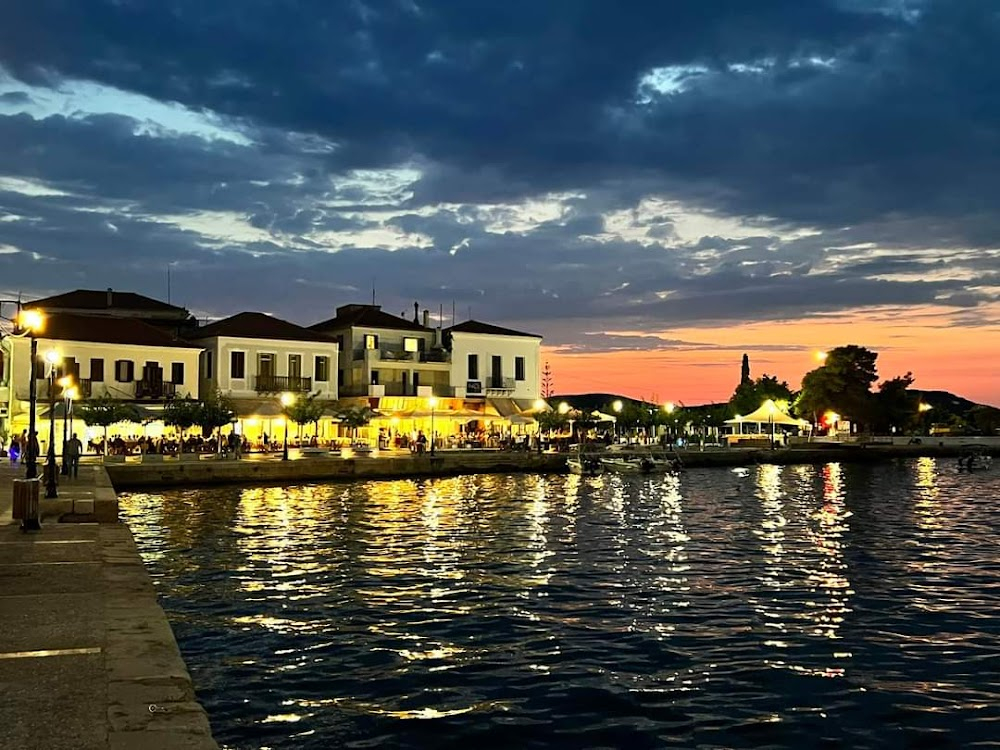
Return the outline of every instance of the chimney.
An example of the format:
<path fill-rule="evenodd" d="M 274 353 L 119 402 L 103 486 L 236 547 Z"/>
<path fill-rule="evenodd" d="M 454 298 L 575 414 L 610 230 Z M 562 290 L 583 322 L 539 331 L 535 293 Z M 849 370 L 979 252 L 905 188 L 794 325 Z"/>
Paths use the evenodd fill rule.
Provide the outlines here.
<path fill-rule="evenodd" d="M 419 320 L 419 306 L 418 302 L 414 302 L 414 315 L 413 322 L 418 324 Z"/>
<path fill-rule="evenodd" d="M 113 288 L 107 288 L 107 293 L 106 297 L 107 307 L 110 308 L 113 306 Z"/>
<path fill-rule="evenodd" d="M 422 324 L 425 328 L 429 328 L 429 310 L 425 309 L 423 312 Z"/>

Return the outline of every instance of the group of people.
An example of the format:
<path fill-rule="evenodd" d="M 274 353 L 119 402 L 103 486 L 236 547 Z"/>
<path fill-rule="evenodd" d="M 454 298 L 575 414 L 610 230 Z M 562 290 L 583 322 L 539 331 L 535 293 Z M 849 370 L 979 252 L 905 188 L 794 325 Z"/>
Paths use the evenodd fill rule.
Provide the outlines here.
<path fill-rule="evenodd" d="M 37 461 L 41 453 L 37 433 L 25 430 L 19 435 L 13 435 L 7 448 L 7 453 L 11 466 L 30 463 L 32 460 Z M 75 432 L 63 443 L 62 458 L 64 466 L 63 473 L 74 478 L 78 476 L 80 456 L 83 452 L 83 445 Z"/>

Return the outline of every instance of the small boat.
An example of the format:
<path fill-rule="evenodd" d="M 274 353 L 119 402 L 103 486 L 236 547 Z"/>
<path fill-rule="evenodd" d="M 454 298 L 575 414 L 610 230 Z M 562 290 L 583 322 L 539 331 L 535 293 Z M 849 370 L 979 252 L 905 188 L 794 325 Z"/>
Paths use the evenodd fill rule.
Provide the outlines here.
<path fill-rule="evenodd" d="M 676 472 L 680 467 L 679 462 L 673 459 L 657 458 L 650 456 L 631 456 L 633 457 L 605 458 L 600 461 L 606 470 L 624 473 L 640 473 L 644 474 Z"/>
<path fill-rule="evenodd" d="M 567 464 L 570 472 L 574 474 L 588 476 L 595 476 L 601 474 L 603 470 L 601 459 L 595 456 L 589 456 L 582 455 L 568 459 Z"/>
<path fill-rule="evenodd" d="M 975 445 L 971 445 L 967 447 L 967 451 L 958 457 L 957 467 L 959 471 L 966 471 L 987 470 L 991 468 L 992 464 L 992 457 L 988 451 L 987 446 Z"/>

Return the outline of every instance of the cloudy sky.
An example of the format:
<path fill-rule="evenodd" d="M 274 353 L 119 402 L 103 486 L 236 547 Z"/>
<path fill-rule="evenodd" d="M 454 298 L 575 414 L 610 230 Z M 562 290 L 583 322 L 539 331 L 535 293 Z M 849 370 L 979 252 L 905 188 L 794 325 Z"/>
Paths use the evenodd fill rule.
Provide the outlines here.
<path fill-rule="evenodd" d="M 169 267 L 173 300 L 208 318 L 254 308 L 306 324 L 328 317 L 336 305 L 376 298 L 392 313 L 412 309 L 413 301 L 461 321 L 469 316 L 542 334 L 558 392 L 613 390 L 631 395 L 694 402 L 727 398 L 738 379 L 741 354 L 748 351 L 755 374 L 772 372 L 797 384 L 816 350 L 851 342 L 876 348 L 886 378 L 912 369 L 921 388 L 947 388 L 978 400 L 1000 404 L 1000 5 L 990 0 L 310 0 L 13 0 L 0 27 L 0 295 L 36 296 L 78 287 L 130 289 L 165 299 Z"/>

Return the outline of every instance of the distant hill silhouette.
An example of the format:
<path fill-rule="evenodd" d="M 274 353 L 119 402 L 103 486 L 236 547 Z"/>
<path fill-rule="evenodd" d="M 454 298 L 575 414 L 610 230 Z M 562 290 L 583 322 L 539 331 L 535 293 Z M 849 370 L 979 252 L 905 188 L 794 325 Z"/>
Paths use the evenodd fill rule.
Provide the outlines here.
<path fill-rule="evenodd" d="M 911 389 L 922 401 L 930 405 L 934 411 L 951 413 L 960 416 L 964 416 L 972 409 L 980 405 L 974 402 L 946 391 L 925 391 L 917 389 Z"/>

